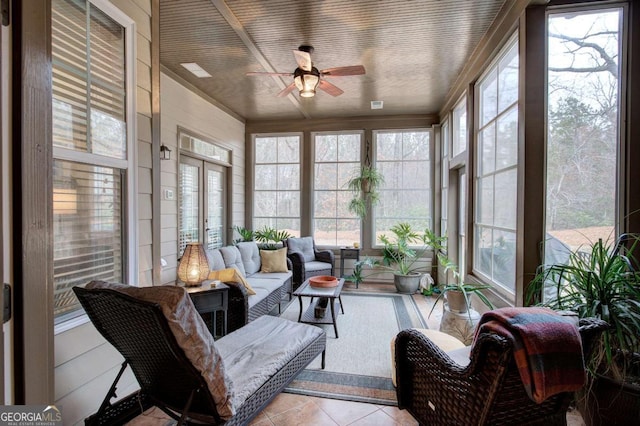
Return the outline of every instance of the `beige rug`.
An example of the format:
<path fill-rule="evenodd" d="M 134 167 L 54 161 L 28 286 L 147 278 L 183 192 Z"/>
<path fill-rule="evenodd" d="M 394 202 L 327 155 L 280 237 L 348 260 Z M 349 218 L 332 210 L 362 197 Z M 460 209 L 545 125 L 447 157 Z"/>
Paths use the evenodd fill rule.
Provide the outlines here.
<path fill-rule="evenodd" d="M 320 325 L 327 333 L 326 365 L 324 371 L 320 367 L 320 356 L 315 360 L 287 387 L 286 392 L 331 398 L 391 405 L 396 405 L 395 390 L 391 383 L 391 359 L 390 340 L 401 330 L 407 328 L 428 328 L 425 321 L 411 296 L 394 293 L 343 293 L 344 314 L 338 314 L 337 322 L 339 338 L 336 338 L 332 325 Z M 300 309 L 298 300 L 294 299 L 281 316 L 297 322 Z M 303 310 L 308 306 L 311 298 L 303 298 Z"/>

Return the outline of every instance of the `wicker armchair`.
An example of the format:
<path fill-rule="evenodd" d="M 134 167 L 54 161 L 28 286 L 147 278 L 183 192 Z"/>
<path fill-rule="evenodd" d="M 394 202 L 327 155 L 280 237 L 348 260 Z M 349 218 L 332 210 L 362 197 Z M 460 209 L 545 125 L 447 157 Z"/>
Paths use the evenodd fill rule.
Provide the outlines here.
<path fill-rule="evenodd" d="M 566 412 L 573 397 L 571 392 L 556 394 L 538 405 L 527 395 L 512 355 L 513 347 L 506 338 L 494 334 L 484 333 L 479 336 L 469 364 L 464 366 L 457 363 L 419 331 L 409 329 L 401 331 L 397 337 L 395 346 L 398 407 L 409 411 L 421 425 L 566 425 Z M 590 355 L 594 342 L 607 327 L 606 323 L 597 319 L 581 319 L 579 327 L 585 358 Z"/>
<path fill-rule="evenodd" d="M 312 237 L 303 237 L 301 238 L 289 238 L 283 241 L 284 246 L 287 247 L 287 257 L 291 260 L 293 276 L 292 292 L 296 290 L 304 281 L 313 276 L 326 275 L 334 275 L 334 268 L 335 254 L 330 250 L 318 250 Z"/>

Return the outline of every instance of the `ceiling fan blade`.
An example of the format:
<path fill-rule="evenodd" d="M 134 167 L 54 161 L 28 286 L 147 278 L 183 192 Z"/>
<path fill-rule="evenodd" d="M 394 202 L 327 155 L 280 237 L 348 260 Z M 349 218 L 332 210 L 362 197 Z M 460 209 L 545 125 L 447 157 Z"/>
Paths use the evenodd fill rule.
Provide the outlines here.
<path fill-rule="evenodd" d="M 320 80 L 318 87 L 318 88 L 335 97 L 340 95 L 345 92 L 339 88 L 331 83 L 328 82 L 324 80 Z"/>
<path fill-rule="evenodd" d="M 296 87 L 294 83 L 292 83 L 289 85 L 276 95 L 278 96 L 276 97 L 285 97 L 293 91 Z"/>
<path fill-rule="evenodd" d="M 310 53 L 308 52 L 297 50 L 293 50 L 294 56 L 299 68 L 305 71 L 312 71 L 312 63 Z"/>
<path fill-rule="evenodd" d="M 323 76 L 330 76 L 328 77 L 337 76 L 345 76 L 360 75 L 364 75 L 366 71 L 365 70 L 364 66 L 360 65 L 350 66 L 337 67 L 326 69 L 319 72 Z"/>
<path fill-rule="evenodd" d="M 249 76 L 261 76 L 265 75 L 274 76 L 291 76 L 294 74 L 292 73 L 268 72 L 247 72 L 246 75 Z"/>

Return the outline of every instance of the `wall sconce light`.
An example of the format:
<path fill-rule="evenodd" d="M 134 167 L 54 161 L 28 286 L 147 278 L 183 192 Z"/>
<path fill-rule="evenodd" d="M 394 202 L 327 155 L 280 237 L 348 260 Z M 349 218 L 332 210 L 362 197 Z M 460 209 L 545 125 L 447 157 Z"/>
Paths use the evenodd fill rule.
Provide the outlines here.
<path fill-rule="evenodd" d="M 170 160 L 171 158 L 171 151 L 168 147 L 163 144 L 162 144 L 160 148 L 160 159 L 163 160 Z"/>
<path fill-rule="evenodd" d="M 179 264 L 177 273 L 180 280 L 184 282 L 186 287 L 199 286 L 203 280 L 207 279 L 209 272 L 209 267 L 207 259 L 205 255 L 203 245 L 197 242 L 192 243 L 188 243 Z"/>

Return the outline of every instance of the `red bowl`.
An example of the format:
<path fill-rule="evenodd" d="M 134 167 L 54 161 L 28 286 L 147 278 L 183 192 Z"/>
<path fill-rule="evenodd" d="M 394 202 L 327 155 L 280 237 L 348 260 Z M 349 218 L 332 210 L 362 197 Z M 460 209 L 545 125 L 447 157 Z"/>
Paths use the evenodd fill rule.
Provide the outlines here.
<path fill-rule="evenodd" d="M 332 276 L 317 276 L 309 278 L 310 287 L 329 288 L 338 286 L 339 281 L 336 277 Z"/>

